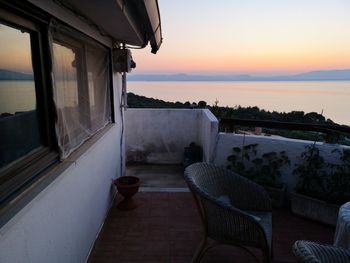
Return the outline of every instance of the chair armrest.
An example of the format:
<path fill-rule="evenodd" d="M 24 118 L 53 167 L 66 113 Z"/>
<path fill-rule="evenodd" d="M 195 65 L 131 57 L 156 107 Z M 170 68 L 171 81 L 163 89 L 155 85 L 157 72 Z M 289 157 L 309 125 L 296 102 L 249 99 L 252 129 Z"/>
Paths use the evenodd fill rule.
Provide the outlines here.
<path fill-rule="evenodd" d="M 303 240 L 299 240 L 294 243 L 293 247 L 293 251 L 298 260 L 299 263 L 320 263 L 324 262 L 339 263 L 346 263 L 350 262 L 350 252 L 344 249 L 340 248 L 330 245 L 319 244 L 315 242 L 307 241 Z"/>

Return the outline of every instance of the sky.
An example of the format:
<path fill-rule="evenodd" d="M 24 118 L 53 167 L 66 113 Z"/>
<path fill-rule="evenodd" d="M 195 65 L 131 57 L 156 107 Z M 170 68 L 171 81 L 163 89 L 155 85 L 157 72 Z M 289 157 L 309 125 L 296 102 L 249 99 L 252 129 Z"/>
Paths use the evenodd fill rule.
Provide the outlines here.
<path fill-rule="evenodd" d="M 133 57 L 137 64 L 134 74 L 179 73 L 206 74 L 245 74 L 268 75 L 291 74 L 316 70 L 344 69 L 350 67 L 350 0 L 223 0 L 219 1 L 207 0 L 158 0 L 160 10 L 163 36 L 163 44 L 156 55 L 151 54 L 149 46 L 144 49 L 132 51 Z"/>
<path fill-rule="evenodd" d="M 17 71 L 25 73 L 33 73 L 31 60 L 31 56 L 30 35 L 27 33 L 7 26 L 0 23 L 0 58 L 0 69 L 5 69 Z"/>

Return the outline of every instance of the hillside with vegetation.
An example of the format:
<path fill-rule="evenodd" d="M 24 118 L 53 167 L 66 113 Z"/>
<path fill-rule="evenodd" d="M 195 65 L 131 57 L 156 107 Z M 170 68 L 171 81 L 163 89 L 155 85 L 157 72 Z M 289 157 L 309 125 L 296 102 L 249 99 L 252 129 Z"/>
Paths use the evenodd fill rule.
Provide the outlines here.
<path fill-rule="evenodd" d="M 254 120 L 266 120 L 284 122 L 310 123 L 325 124 L 336 124 L 331 120 L 326 118 L 322 115 L 315 112 L 306 113 L 302 111 L 281 112 L 273 111 L 266 111 L 255 106 L 253 107 L 245 107 L 239 106 L 231 107 L 225 106 L 227 107 L 218 106 L 219 101 L 212 105 L 207 105 L 206 101 L 192 102 L 192 103 L 188 101 L 184 103 L 180 102 L 170 102 L 138 95 L 132 93 L 128 93 L 128 106 L 131 108 L 209 108 L 217 118 L 236 118 Z"/>
<path fill-rule="evenodd" d="M 231 107 L 225 106 L 227 107 L 220 106 L 218 101 L 213 105 L 208 105 L 205 101 L 193 102 L 170 102 L 138 95 L 132 93 L 128 93 L 128 104 L 129 108 L 179 108 L 183 109 L 204 108 L 208 108 L 218 119 L 227 118 L 232 118 L 252 120 L 260 120 L 295 123 L 317 124 L 340 125 L 325 117 L 321 114 L 314 112 L 305 113 L 304 111 L 297 111 L 285 112 L 269 111 L 255 107 L 245 107 L 239 106 Z M 290 138 L 323 141 L 324 139 L 324 135 L 317 132 L 299 131 L 268 129 L 263 128 L 263 133 L 278 135 Z M 350 144 L 350 142 L 343 136 L 341 136 L 340 143 L 345 144 Z M 247 131 L 252 129 L 247 127 L 238 127 L 238 129 Z"/>

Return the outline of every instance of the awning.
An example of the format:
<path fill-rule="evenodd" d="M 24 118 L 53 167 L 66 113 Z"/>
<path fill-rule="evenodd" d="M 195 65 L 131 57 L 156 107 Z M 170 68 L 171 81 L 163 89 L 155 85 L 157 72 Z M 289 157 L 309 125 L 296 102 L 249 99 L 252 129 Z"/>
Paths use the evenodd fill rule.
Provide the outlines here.
<path fill-rule="evenodd" d="M 162 38 L 160 16 L 158 4 L 158 0 L 56 0 L 52 1 L 42 0 L 29 0 L 51 13 L 55 4 L 59 8 L 64 8 L 68 9 L 76 15 L 96 27 L 111 37 L 116 41 L 130 45 L 144 47 L 150 42 L 153 54 L 157 52 L 162 42 Z"/>
<path fill-rule="evenodd" d="M 156 53 L 158 50 L 162 42 L 162 37 L 160 16 L 158 4 L 158 0 L 119 0 L 118 3 L 120 7 L 124 12 L 125 15 L 130 18 L 132 24 L 132 19 L 134 19 L 134 23 L 138 26 L 140 31 L 144 38 L 145 44 L 149 41 L 151 45 L 152 49 L 152 53 Z M 130 14 L 130 16 L 127 15 Z"/>

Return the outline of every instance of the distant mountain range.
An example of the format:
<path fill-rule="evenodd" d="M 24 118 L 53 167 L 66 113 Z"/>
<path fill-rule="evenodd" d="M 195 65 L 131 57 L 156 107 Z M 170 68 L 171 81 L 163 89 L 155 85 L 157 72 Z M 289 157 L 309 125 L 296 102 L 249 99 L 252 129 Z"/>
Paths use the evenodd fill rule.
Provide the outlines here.
<path fill-rule="evenodd" d="M 181 74 L 149 74 L 151 75 L 142 74 L 128 75 L 127 78 L 130 81 L 322 81 L 329 80 L 333 81 L 340 80 L 350 80 L 350 69 L 345 69 L 343 70 L 330 70 L 314 71 L 298 74 L 293 75 L 277 76 L 255 76 L 246 74 L 236 75 L 203 75 Z"/>
<path fill-rule="evenodd" d="M 256 76 L 247 74 L 233 75 L 207 75 L 177 74 L 130 74 L 126 77 L 130 81 L 322 81 L 329 80 L 333 81 L 340 80 L 350 80 L 350 69 L 345 69 L 343 70 L 331 70 L 313 71 L 294 75 L 276 76 Z M 0 80 L 33 80 L 33 75 L 4 69 L 0 69 Z"/>
<path fill-rule="evenodd" d="M 0 80 L 33 80 L 33 75 L 31 74 L 27 74 L 19 72 L 2 69 L 0 69 Z"/>

